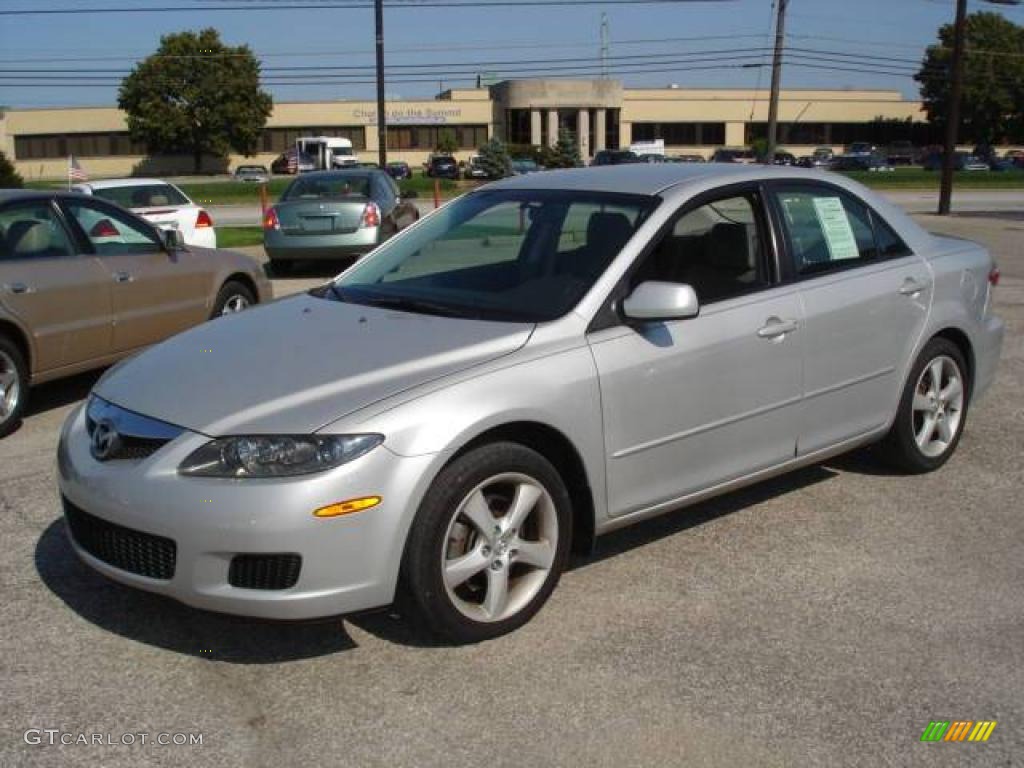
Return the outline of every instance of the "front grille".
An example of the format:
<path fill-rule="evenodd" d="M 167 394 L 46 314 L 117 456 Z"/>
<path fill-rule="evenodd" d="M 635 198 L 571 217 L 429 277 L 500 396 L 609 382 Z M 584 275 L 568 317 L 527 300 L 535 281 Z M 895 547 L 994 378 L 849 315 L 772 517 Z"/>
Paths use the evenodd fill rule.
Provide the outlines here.
<path fill-rule="evenodd" d="M 233 557 L 229 571 L 229 582 L 233 587 L 264 590 L 283 590 L 294 586 L 297 582 L 301 568 L 301 556 L 297 554 L 244 554 Z"/>
<path fill-rule="evenodd" d="M 82 549 L 94 557 L 118 569 L 155 579 L 169 580 L 174 576 L 176 560 L 176 543 L 171 539 L 135 530 L 100 519 L 80 509 L 64 499 L 65 516 L 73 539 Z"/>
<path fill-rule="evenodd" d="M 90 399 L 86 412 L 86 430 L 92 444 L 98 423 L 104 422 L 114 435 L 109 441 L 107 450 L 101 455 L 97 453 L 93 443 L 92 450 L 93 457 L 100 461 L 133 460 L 137 461 L 147 458 L 183 432 L 182 428 L 125 410 L 94 395 Z"/>

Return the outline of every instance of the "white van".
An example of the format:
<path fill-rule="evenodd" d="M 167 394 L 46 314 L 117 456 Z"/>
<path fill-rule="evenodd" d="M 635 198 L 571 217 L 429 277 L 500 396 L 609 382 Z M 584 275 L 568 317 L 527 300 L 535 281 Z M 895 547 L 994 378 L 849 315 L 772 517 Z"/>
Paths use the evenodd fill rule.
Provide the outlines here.
<path fill-rule="evenodd" d="M 320 136 L 322 137 L 304 137 L 296 140 L 296 147 L 300 153 L 300 158 L 303 153 L 313 159 L 316 170 L 328 170 L 334 168 L 340 168 L 358 165 L 359 161 L 353 150 L 352 142 L 347 138 Z"/>

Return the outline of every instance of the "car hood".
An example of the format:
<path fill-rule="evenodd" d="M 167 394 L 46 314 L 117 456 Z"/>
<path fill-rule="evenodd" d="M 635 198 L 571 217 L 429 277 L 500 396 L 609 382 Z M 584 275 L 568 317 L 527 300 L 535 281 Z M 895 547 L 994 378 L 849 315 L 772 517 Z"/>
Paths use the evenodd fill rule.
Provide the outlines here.
<path fill-rule="evenodd" d="M 352 412 L 407 389 L 514 352 L 526 343 L 534 326 L 415 314 L 333 301 L 302 295 L 211 321 L 142 352 L 108 372 L 94 388 L 97 395 L 128 410 L 212 436 L 232 434 L 309 434 Z"/>

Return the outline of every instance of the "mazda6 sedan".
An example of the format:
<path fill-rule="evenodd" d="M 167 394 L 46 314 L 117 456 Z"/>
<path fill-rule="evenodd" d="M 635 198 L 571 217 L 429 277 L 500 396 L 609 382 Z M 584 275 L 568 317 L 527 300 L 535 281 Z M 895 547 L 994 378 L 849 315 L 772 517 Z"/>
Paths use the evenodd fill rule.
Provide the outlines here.
<path fill-rule="evenodd" d="M 929 235 L 897 209 L 853 181 L 826 173 L 760 166 L 647 164 L 561 171 L 506 179 L 464 195 L 388 241 L 339 277 L 308 293 L 199 327 L 136 356 L 107 374 L 66 422 L 59 443 L 59 482 L 72 543 L 86 564 L 116 580 L 215 611 L 284 620 L 337 615 L 397 603 L 402 614 L 452 642 L 473 642 L 509 632 L 530 619 L 551 595 L 572 549 L 585 551 L 597 535 L 879 440 L 890 460 L 910 473 L 935 470 L 951 457 L 963 432 L 969 408 L 993 381 L 1005 327 L 991 311 L 997 272 L 987 251 L 971 242 Z"/>

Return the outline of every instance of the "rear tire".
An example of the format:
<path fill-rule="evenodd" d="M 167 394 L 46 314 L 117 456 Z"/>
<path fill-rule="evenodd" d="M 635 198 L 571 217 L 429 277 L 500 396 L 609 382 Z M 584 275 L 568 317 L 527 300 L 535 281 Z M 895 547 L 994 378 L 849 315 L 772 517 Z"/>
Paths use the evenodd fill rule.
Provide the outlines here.
<path fill-rule="evenodd" d="M 257 303 L 253 291 L 247 286 L 237 281 L 228 281 L 223 285 L 216 298 L 211 315 L 211 319 L 244 311 Z"/>
<path fill-rule="evenodd" d="M 28 397 L 28 367 L 19 347 L 7 336 L 0 336 L 0 438 L 10 434 L 18 425 L 26 408 Z"/>
<path fill-rule="evenodd" d="M 526 623 L 539 611 L 556 586 L 570 554 L 572 517 L 570 496 L 556 469 L 539 453 L 516 443 L 503 442 L 484 445 L 460 456 L 441 471 L 424 498 L 410 532 L 403 561 L 399 605 L 411 621 L 434 636 L 457 644 L 478 642 L 511 632 Z"/>
<path fill-rule="evenodd" d="M 957 345 L 944 338 L 933 338 L 925 346 L 911 370 L 902 395 L 895 421 L 881 445 L 882 455 L 894 467 L 908 473 L 915 474 L 930 472 L 942 466 L 954 453 L 961 437 L 966 423 L 971 383 L 967 374 L 968 369 L 962 353 Z"/>

